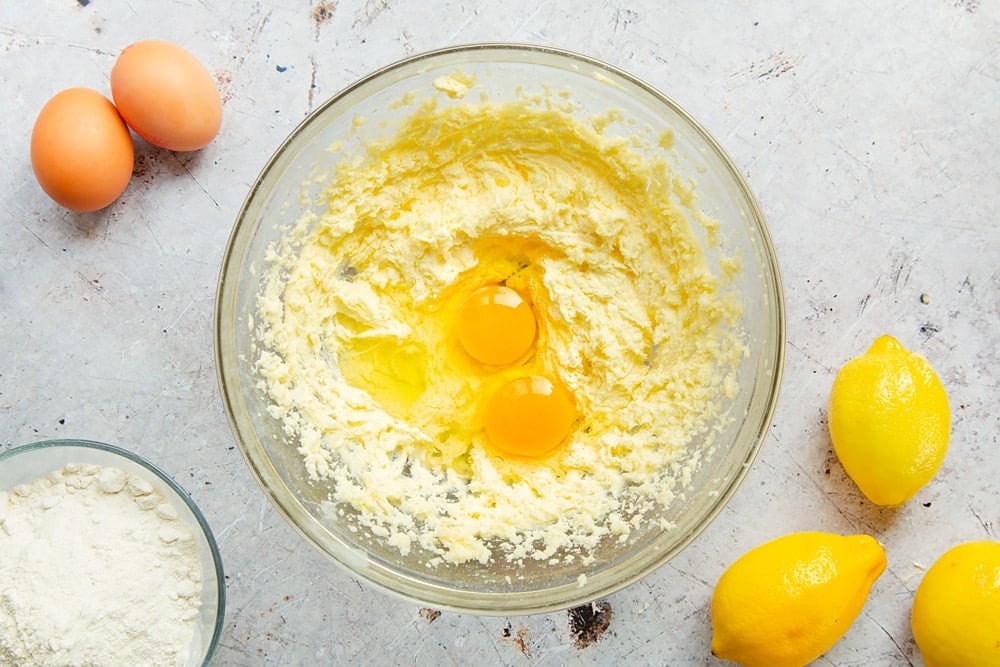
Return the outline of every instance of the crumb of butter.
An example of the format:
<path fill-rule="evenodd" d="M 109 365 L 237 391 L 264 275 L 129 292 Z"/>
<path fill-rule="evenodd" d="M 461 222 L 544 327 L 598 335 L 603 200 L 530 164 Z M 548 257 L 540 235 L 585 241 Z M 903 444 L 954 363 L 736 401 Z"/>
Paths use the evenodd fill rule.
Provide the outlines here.
<path fill-rule="evenodd" d="M 474 76 L 460 71 L 456 71 L 447 75 L 443 75 L 438 77 L 433 80 L 433 85 L 435 89 L 453 99 L 461 99 L 475 86 L 476 80 Z"/>

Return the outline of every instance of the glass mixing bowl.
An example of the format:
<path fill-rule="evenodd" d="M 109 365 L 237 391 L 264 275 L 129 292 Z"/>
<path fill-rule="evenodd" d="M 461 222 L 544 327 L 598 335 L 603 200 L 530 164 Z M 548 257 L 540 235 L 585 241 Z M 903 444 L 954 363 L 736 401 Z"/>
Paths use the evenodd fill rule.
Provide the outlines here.
<path fill-rule="evenodd" d="M 16 447 L 0 454 L 0 491 L 9 491 L 20 485 L 45 477 L 69 464 L 92 465 L 116 468 L 128 474 L 138 476 L 152 485 L 156 490 L 177 512 L 177 519 L 185 524 L 193 535 L 199 557 L 202 586 L 198 618 L 188 660 L 185 664 L 191 667 L 209 665 L 217 648 L 225 616 L 225 587 L 221 556 L 209 525 L 194 501 L 171 477 L 147 460 L 134 453 L 116 446 L 87 440 L 63 439 L 43 441 Z"/>
<path fill-rule="evenodd" d="M 695 538 L 728 502 L 758 452 L 775 405 L 783 360 L 784 310 L 777 262 L 760 210 L 737 169 L 709 133 L 667 96 L 622 70 L 578 54 L 540 46 L 485 44 L 450 48 L 414 56 L 370 74 L 320 106 L 298 126 L 272 156 L 253 185 L 235 223 L 222 266 L 216 306 L 216 348 L 219 379 L 228 416 L 238 444 L 261 487 L 285 518 L 315 547 L 355 575 L 413 601 L 440 608 L 486 614 L 536 613 L 579 605 L 622 588 L 660 566 Z M 484 566 L 475 561 L 447 567 L 428 567 L 418 548 L 407 555 L 329 511 L 328 486 L 310 480 L 296 445 L 268 411 L 269 397 L 254 371 L 260 350 L 254 339 L 256 301 L 269 260 L 268 248 L 306 212 L 323 213 L 316 200 L 324 181 L 318 175 L 339 159 L 330 148 L 336 146 L 343 154 L 394 127 L 414 111 L 407 97 L 431 90 L 434 80 L 459 71 L 477 82 L 465 100 L 486 94 L 492 103 L 547 91 L 570 91 L 580 118 L 618 109 L 626 120 L 613 130 L 623 135 L 640 132 L 652 137 L 673 133 L 665 148 L 676 174 L 695 183 L 699 209 L 717 222 L 717 230 L 692 216 L 691 225 L 714 273 L 727 276 L 729 291 L 743 306 L 738 330 L 747 351 L 738 370 L 738 389 L 732 397 L 718 396 L 728 418 L 713 425 L 713 435 L 691 445 L 702 462 L 684 490 L 661 512 L 662 526 L 633 531 L 625 542 L 611 541 L 594 550 L 592 559 L 510 563 L 495 560 Z M 462 95 L 437 95 L 440 104 L 463 104 Z"/>

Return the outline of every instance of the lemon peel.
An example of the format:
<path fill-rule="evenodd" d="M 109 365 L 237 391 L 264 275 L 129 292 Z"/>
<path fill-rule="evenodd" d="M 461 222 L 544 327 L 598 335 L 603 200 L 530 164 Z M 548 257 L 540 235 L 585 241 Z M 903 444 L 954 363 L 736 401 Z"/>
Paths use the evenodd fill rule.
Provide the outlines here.
<path fill-rule="evenodd" d="M 908 351 L 893 336 L 883 335 L 874 340 L 868 351 L 844 364 L 834 380 L 829 403 L 829 430 L 836 454 L 848 475 L 869 500 L 881 506 L 897 506 L 909 499 L 933 478 L 942 464 L 948 447 L 951 421 L 947 395 L 939 378 L 929 362 L 921 355 Z"/>
<path fill-rule="evenodd" d="M 1000 667 L 1000 541 L 982 540 L 960 544 L 949 549 L 927 570 L 915 593 L 911 617 L 911 629 L 927 667 L 953 667 L 973 665 L 980 667 Z"/>
<path fill-rule="evenodd" d="M 721 576 L 714 590 L 711 603 L 712 653 L 717 657 L 752 667 L 800 667 L 822 655 L 844 635 L 863 607 L 872 585 L 885 569 L 887 563 L 884 548 L 870 535 L 841 535 L 815 531 L 788 534 L 755 547 L 736 560 Z"/>

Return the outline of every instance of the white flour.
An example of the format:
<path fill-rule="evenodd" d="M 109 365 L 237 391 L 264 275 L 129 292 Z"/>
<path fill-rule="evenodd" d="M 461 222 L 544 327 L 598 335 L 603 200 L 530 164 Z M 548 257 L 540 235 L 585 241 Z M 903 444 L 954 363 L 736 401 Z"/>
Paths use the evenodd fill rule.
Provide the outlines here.
<path fill-rule="evenodd" d="M 200 611 L 201 569 L 192 531 L 177 518 L 176 510 L 145 479 L 114 468 L 91 465 L 68 465 L 61 470 L 0 495 L 0 665 L 45 666 L 183 665 L 187 661 Z"/>

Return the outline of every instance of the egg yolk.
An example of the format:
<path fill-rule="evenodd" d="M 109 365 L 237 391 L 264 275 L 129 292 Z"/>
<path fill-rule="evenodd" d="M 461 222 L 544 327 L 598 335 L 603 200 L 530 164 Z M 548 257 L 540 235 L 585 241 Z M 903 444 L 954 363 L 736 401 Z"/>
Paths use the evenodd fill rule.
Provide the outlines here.
<path fill-rule="evenodd" d="M 502 385 L 486 404 L 484 424 L 487 435 L 493 446 L 503 453 L 520 456 L 534 457 L 549 453 L 565 440 L 577 416 L 575 403 L 572 396 L 562 383 L 543 376 L 522 376 Z"/>
<path fill-rule="evenodd" d="M 459 341 L 467 353 L 479 362 L 490 365 L 504 365 L 512 363 L 521 357 L 530 349 L 536 334 L 536 321 L 530 305 L 517 291 L 502 285 L 488 285 L 475 290 L 458 307 L 457 328 Z"/>

